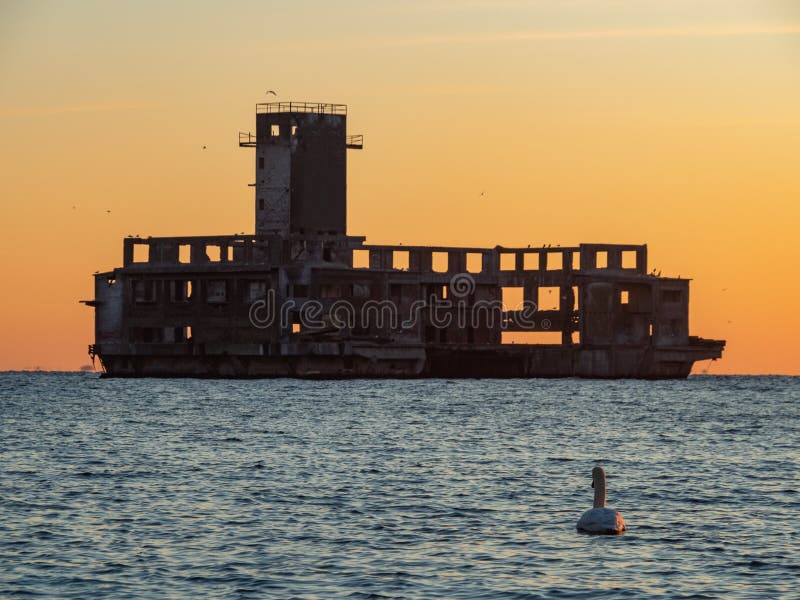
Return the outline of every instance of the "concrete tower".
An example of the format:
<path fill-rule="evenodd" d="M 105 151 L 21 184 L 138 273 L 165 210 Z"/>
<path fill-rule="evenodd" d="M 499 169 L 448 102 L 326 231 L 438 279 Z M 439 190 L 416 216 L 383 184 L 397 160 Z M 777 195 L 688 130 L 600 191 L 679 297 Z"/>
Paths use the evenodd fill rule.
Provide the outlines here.
<path fill-rule="evenodd" d="M 240 134 L 240 146 L 256 148 L 255 211 L 255 234 L 260 235 L 316 235 L 321 234 L 346 235 L 346 148 L 363 148 L 363 136 L 346 136 L 347 106 L 339 104 L 296 102 L 276 102 L 256 105 L 256 134 Z"/>

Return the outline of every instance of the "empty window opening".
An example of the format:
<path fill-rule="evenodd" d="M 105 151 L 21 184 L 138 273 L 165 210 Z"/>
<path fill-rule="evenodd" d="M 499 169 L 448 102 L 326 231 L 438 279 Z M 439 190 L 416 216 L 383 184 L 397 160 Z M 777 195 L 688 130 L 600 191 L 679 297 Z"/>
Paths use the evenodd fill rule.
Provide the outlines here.
<path fill-rule="evenodd" d="M 598 251 L 596 254 L 596 262 L 595 264 L 596 268 L 607 268 L 608 264 L 608 251 Z"/>
<path fill-rule="evenodd" d="M 575 331 L 571 332 L 571 338 L 572 344 L 577 345 L 581 344 L 580 343 L 580 332 L 578 331 Z"/>
<path fill-rule="evenodd" d="M 263 169 L 264 167 L 264 158 L 263 156 L 259 156 L 258 159 L 258 169 Z"/>
<path fill-rule="evenodd" d="M 338 298 L 341 294 L 340 290 L 340 286 L 335 284 L 322 284 L 320 287 L 320 294 L 321 298 Z"/>
<path fill-rule="evenodd" d="M 447 299 L 448 297 L 448 287 L 449 286 L 445 285 L 441 287 L 441 293 L 440 297 L 443 299 Z"/>
<path fill-rule="evenodd" d="M 353 268 L 369 268 L 369 254 L 370 254 L 369 250 L 353 250 Z"/>
<path fill-rule="evenodd" d="M 207 302 L 210 304 L 221 304 L 227 302 L 227 282 L 224 280 L 209 280 L 207 283 Z"/>
<path fill-rule="evenodd" d="M 394 269 L 403 270 L 409 270 L 409 251 L 393 251 L 392 258 L 392 264 Z"/>
<path fill-rule="evenodd" d="M 563 269 L 563 256 L 561 252 L 549 252 L 547 255 L 547 270 L 551 271 Z"/>
<path fill-rule="evenodd" d="M 209 261 L 214 262 L 219 262 L 221 259 L 221 249 L 219 245 L 206 245 L 206 254 Z"/>
<path fill-rule="evenodd" d="M 432 252 L 432 271 L 437 272 L 443 273 L 448 271 L 449 267 L 449 256 L 448 252 Z"/>
<path fill-rule="evenodd" d="M 575 271 L 579 271 L 581 268 L 581 256 L 580 252 L 573 252 L 572 255 L 572 269 Z"/>
<path fill-rule="evenodd" d="M 296 125 L 292 125 L 291 128 L 291 134 L 292 136 L 296 136 L 298 131 L 298 126 Z"/>
<path fill-rule="evenodd" d="M 573 297 L 573 310 L 576 311 L 579 309 L 579 290 L 578 286 L 574 286 L 572 287 Z"/>
<path fill-rule="evenodd" d="M 156 290 L 155 281 L 151 280 L 133 280 L 133 290 L 134 302 L 139 304 L 148 303 L 154 303 L 156 300 Z"/>
<path fill-rule="evenodd" d="M 292 323 L 292 333 L 295 334 L 299 334 L 301 331 L 301 327 L 300 323 Z"/>
<path fill-rule="evenodd" d="M 622 251 L 622 268 L 627 269 L 637 269 L 637 251 Z"/>
<path fill-rule="evenodd" d="M 654 327 L 652 323 L 650 323 L 649 326 L 649 336 L 652 337 L 653 337 L 654 329 Z"/>
<path fill-rule="evenodd" d="M 482 272 L 483 268 L 483 253 L 472 252 L 466 254 L 466 270 L 470 273 L 478 273 Z"/>
<path fill-rule="evenodd" d="M 131 328 L 130 333 L 131 338 L 136 342 L 151 343 L 157 343 L 162 341 L 164 332 L 163 328 L 147 327 L 137 327 L 135 328 Z"/>
<path fill-rule="evenodd" d="M 506 311 L 514 311 L 523 309 L 524 288 L 520 286 L 520 287 L 501 287 L 503 310 Z"/>
<path fill-rule="evenodd" d="M 426 287 L 426 291 L 425 300 L 429 300 L 430 298 L 439 299 L 443 298 L 442 294 L 443 286 L 436 284 L 432 284 L 427 286 Z"/>
<path fill-rule="evenodd" d="M 516 270 L 516 253 L 500 253 L 500 269 L 504 271 L 512 271 Z"/>
<path fill-rule="evenodd" d="M 662 290 L 661 297 L 663 302 L 672 303 L 680 302 L 682 298 L 682 294 L 681 290 Z"/>
<path fill-rule="evenodd" d="M 145 263 L 149 261 L 149 244 L 133 244 L 133 262 L 138 263 Z"/>
<path fill-rule="evenodd" d="M 544 286 L 538 288 L 538 292 L 537 309 L 540 311 L 556 311 L 560 310 L 560 288 L 556 286 Z"/>
<path fill-rule="evenodd" d="M 251 302 L 264 299 L 266 297 L 266 293 L 267 285 L 265 281 L 252 281 L 248 284 L 246 300 L 249 302 Z"/>
<path fill-rule="evenodd" d="M 276 137 L 280 136 L 280 126 L 275 124 L 272 124 L 270 128 L 270 132 L 272 137 Z"/>
<path fill-rule="evenodd" d="M 351 297 L 360 297 L 362 298 L 370 296 L 370 287 L 369 283 L 353 283 L 351 287 Z"/>
<path fill-rule="evenodd" d="M 528 271 L 533 270 L 539 270 L 540 266 L 540 256 L 538 252 L 536 253 L 524 253 L 524 270 Z"/>
<path fill-rule="evenodd" d="M 182 263 L 187 264 L 191 262 L 191 245 L 187 244 L 179 245 L 179 262 Z"/>
<path fill-rule="evenodd" d="M 671 319 L 668 326 L 670 336 L 680 336 L 682 329 L 682 324 L 681 320 L 677 319 Z"/>
<path fill-rule="evenodd" d="M 629 304 L 629 291 L 627 290 L 621 290 L 620 293 L 620 304 L 625 305 Z"/>
<path fill-rule="evenodd" d="M 548 331 L 538 330 L 536 331 L 522 331 L 518 332 L 504 331 L 501 334 L 501 344 L 535 344 L 558 345 L 562 345 L 562 335 L 560 331 Z"/>
<path fill-rule="evenodd" d="M 171 301 L 177 303 L 190 301 L 192 294 L 192 282 L 188 280 L 175 280 L 170 283 L 170 291 Z"/>
<path fill-rule="evenodd" d="M 193 336 L 192 335 L 192 327 L 190 326 L 185 326 L 184 329 L 184 340 L 187 341 L 191 341 Z"/>

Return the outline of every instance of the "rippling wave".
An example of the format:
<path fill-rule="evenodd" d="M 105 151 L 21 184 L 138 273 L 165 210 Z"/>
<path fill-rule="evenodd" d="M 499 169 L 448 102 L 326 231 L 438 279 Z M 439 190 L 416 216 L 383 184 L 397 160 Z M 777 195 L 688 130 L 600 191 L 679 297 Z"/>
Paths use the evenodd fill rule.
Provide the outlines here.
<path fill-rule="evenodd" d="M 2 373 L 0 383 L 0 597 L 415 598 L 763 598 L 798 597 L 800 542 L 800 433 L 800 379 L 776 377 L 699 377 L 669 382 L 553 380 L 405 381 L 300 381 L 100 380 L 92 374 Z M 597 463 L 608 471 L 608 503 L 622 512 L 630 530 L 620 538 L 577 534 L 576 520 L 592 504 L 590 470 Z"/>

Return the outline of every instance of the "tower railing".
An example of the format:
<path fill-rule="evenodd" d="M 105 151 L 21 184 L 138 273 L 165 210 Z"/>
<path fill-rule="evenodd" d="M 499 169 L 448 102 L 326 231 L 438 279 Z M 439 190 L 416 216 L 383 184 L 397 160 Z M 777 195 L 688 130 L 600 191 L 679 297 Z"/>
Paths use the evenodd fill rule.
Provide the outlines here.
<path fill-rule="evenodd" d="M 360 134 L 356 135 L 352 135 L 346 136 L 346 147 L 349 149 L 363 149 L 363 142 L 364 136 Z"/>
<path fill-rule="evenodd" d="M 239 132 L 239 147 L 256 147 L 257 143 L 257 139 L 255 135 L 250 132 Z"/>
<path fill-rule="evenodd" d="M 256 104 L 256 114 L 273 113 L 309 113 L 339 115 L 347 115 L 347 105 L 343 104 L 322 103 L 308 102 L 274 102 L 270 103 L 260 103 Z"/>

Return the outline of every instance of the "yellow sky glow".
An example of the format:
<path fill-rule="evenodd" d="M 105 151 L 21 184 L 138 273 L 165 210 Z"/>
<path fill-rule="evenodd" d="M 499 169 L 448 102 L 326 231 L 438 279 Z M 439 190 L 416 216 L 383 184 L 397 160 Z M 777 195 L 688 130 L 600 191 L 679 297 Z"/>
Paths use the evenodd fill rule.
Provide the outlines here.
<path fill-rule="evenodd" d="M 650 264 L 668 274 L 692 278 L 691 334 L 729 340 L 723 360 L 696 366 L 712 373 L 800 373 L 794 341 L 800 337 L 800 318 L 794 310 L 800 252 L 796 230 L 800 207 L 800 8 L 789 0 L 535 0 L 504 2 L 243 2 L 226 7 L 215 3 L 8 2 L 0 4 L 0 261 L 2 272 L 0 369 L 75 369 L 87 362 L 86 347 L 93 339 L 93 311 L 77 302 L 92 296 L 92 272 L 119 266 L 125 235 L 204 235 L 252 231 L 253 154 L 237 147 L 237 132 L 254 129 L 254 103 L 266 101 L 265 89 L 277 89 L 280 100 L 347 102 L 349 132 L 365 134 L 365 150 L 349 153 L 349 231 L 376 243 L 534 246 L 594 242 L 649 243 Z"/>

